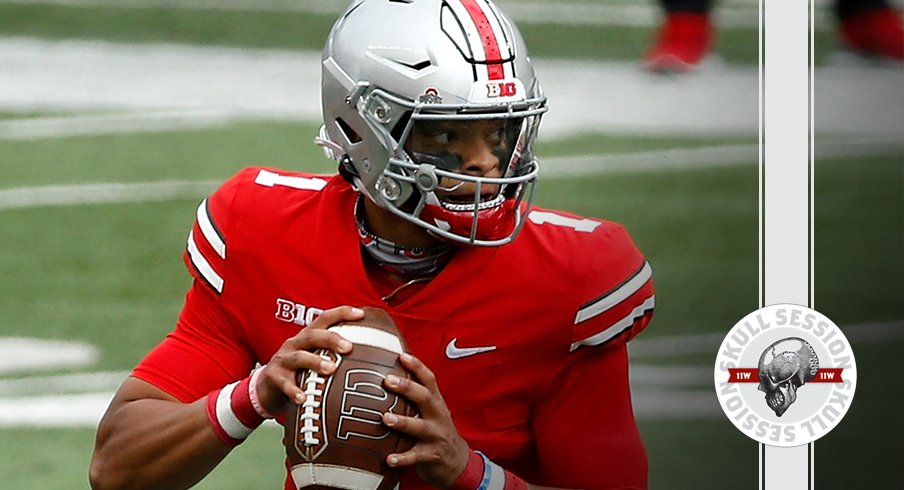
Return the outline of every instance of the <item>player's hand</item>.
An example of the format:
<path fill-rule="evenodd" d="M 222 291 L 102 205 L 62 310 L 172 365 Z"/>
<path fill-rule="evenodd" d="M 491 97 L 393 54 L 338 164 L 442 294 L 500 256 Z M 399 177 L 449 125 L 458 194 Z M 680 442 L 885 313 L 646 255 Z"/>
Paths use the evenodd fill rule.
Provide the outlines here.
<path fill-rule="evenodd" d="M 323 375 L 328 375 L 335 371 L 336 367 L 334 363 L 323 359 L 312 351 L 325 348 L 346 355 L 352 348 L 352 344 L 337 334 L 325 330 L 338 322 L 360 320 L 365 315 L 362 309 L 346 306 L 341 306 L 323 312 L 316 320 L 285 341 L 263 368 L 258 378 L 257 391 L 261 403 L 266 410 L 273 414 L 277 414 L 283 411 L 287 403 L 291 400 L 299 404 L 303 402 L 305 397 L 303 390 L 299 387 L 296 378 L 296 371 L 312 369 Z"/>
<path fill-rule="evenodd" d="M 404 354 L 400 357 L 402 364 L 413 374 L 413 379 L 400 378 L 392 375 L 386 377 L 385 384 L 388 389 L 406 398 L 418 407 L 419 417 L 409 417 L 386 412 L 383 417 L 384 424 L 414 437 L 419 441 L 407 452 L 388 454 L 387 464 L 396 467 L 416 465 L 417 472 L 425 482 L 440 488 L 449 488 L 464 470 L 468 460 L 470 451 L 467 443 L 458 433 L 448 408 L 439 390 L 434 373 L 418 359 L 408 354 Z"/>

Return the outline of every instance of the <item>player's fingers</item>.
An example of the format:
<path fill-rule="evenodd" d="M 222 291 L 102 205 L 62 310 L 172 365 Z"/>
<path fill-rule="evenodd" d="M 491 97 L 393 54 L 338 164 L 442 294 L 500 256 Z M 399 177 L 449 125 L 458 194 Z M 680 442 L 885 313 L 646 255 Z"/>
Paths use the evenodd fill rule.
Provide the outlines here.
<path fill-rule="evenodd" d="M 293 376 L 282 378 L 280 387 L 282 392 L 288 399 L 293 401 L 298 404 L 303 403 L 306 397 L 305 393 L 298 384 L 294 374 Z"/>
<path fill-rule="evenodd" d="M 277 360 L 271 359 L 270 363 L 265 366 L 258 379 L 257 391 L 261 404 L 272 413 L 280 412 L 287 400 L 293 400 L 297 403 L 303 402 L 305 397 L 303 390 L 298 385 L 295 378 L 295 371 L 281 366 Z"/>
<path fill-rule="evenodd" d="M 322 313 L 306 328 L 325 329 L 339 322 L 360 320 L 364 315 L 364 311 L 359 308 L 345 305 L 326 310 Z"/>
<path fill-rule="evenodd" d="M 389 373 L 384 380 L 384 385 L 390 390 L 404 397 L 418 406 L 420 412 L 425 415 L 432 413 L 432 403 L 436 397 L 429 389 L 413 380 L 405 377 L 400 377 Z"/>
<path fill-rule="evenodd" d="M 434 461 L 436 460 L 435 455 L 429 451 L 424 445 L 418 444 L 409 450 L 402 453 L 392 453 L 387 456 L 386 461 L 389 466 L 394 467 L 400 467 L 411 466 L 421 462 Z"/>
<path fill-rule="evenodd" d="M 280 406 L 287 399 L 300 403 L 304 400 L 304 394 L 296 379 L 297 373 L 304 370 L 313 370 L 323 375 L 333 374 L 337 366 L 331 359 L 323 357 L 315 352 L 281 349 L 271 359 L 265 367 L 258 381 L 258 392 L 262 402 L 268 409 Z"/>
<path fill-rule="evenodd" d="M 400 360 L 402 364 L 407 370 L 413 374 L 415 379 L 430 390 L 438 392 L 438 388 L 435 375 L 421 360 L 409 353 L 404 353 L 400 355 Z"/>
<path fill-rule="evenodd" d="M 280 352 L 274 355 L 269 364 L 276 365 L 290 373 L 301 370 L 313 370 L 325 375 L 332 374 L 336 367 L 335 363 L 330 359 L 315 352 L 299 350 Z"/>
<path fill-rule="evenodd" d="M 420 417 L 408 417 L 388 412 L 383 414 L 383 423 L 394 429 L 412 436 L 419 440 L 432 440 L 436 438 L 436 434 L 432 433 L 429 422 Z"/>
<path fill-rule="evenodd" d="M 294 351 L 308 351 L 318 349 L 327 349 L 342 353 L 347 353 L 352 349 L 352 344 L 334 332 L 318 328 L 312 328 L 308 327 L 299 332 L 298 334 L 287 341 L 288 349 Z"/>

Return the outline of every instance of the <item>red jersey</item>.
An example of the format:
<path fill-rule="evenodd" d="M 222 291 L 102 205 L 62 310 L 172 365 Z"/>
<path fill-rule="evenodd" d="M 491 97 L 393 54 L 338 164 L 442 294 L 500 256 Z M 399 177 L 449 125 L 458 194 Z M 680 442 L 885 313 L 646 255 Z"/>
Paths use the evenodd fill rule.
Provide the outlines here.
<path fill-rule="evenodd" d="M 501 247 L 462 247 L 435 278 L 398 304 L 386 305 L 367 277 L 353 212 L 359 194 L 339 176 L 328 177 L 256 168 L 243 170 L 200 204 L 187 244 L 185 262 L 195 278 L 174 331 L 136 367 L 132 374 L 189 403 L 228 383 L 246 377 L 256 363 L 266 364 L 281 344 L 325 309 L 344 304 L 382 307 L 394 318 L 411 351 L 433 370 L 460 435 L 474 448 L 531 483 L 590 489 L 646 487 L 646 456 L 631 411 L 625 343 L 650 322 L 654 301 L 651 269 L 621 225 L 534 207 L 516 241 Z M 402 483 L 402 490 L 426 486 L 410 470 Z"/>

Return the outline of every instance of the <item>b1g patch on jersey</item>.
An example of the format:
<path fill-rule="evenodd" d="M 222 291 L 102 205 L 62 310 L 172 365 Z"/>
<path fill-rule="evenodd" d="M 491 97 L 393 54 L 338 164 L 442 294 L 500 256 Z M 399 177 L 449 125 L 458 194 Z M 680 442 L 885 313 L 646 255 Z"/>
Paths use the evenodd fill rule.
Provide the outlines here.
<path fill-rule="evenodd" d="M 323 309 L 298 303 L 282 298 L 276 298 L 276 306 L 275 317 L 279 320 L 299 325 L 303 327 L 309 325 L 323 313 Z"/>
<path fill-rule="evenodd" d="M 761 443 L 772 446 L 789 447 L 811 443 L 826 434 L 837 425 L 850 407 L 857 381 L 856 365 L 851 347 L 841 330 L 821 313 L 806 307 L 788 304 L 779 304 L 762 308 L 748 315 L 735 325 L 723 341 L 715 364 L 714 383 L 722 409 L 734 425 L 747 436 Z"/>

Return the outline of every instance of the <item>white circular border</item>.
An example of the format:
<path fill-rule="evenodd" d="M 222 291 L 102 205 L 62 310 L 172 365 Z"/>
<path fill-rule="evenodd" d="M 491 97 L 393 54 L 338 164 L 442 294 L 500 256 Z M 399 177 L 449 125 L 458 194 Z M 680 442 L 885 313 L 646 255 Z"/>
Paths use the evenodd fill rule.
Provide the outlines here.
<path fill-rule="evenodd" d="M 769 446 L 792 447 L 811 443 L 825 435 L 838 425 L 849 409 L 855 395 L 857 378 L 855 357 L 849 342 L 837 325 L 824 315 L 810 308 L 794 304 L 776 304 L 761 308 L 749 314 L 736 323 L 723 339 L 716 357 L 714 369 L 714 385 L 717 397 L 724 413 L 737 429 L 752 439 Z M 825 420 L 820 413 L 828 406 L 835 391 L 834 386 L 828 401 L 812 414 L 805 417 L 803 422 L 786 423 L 776 416 L 762 416 L 762 411 L 748 406 L 743 395 L 725 389 L 729 375 L 727 368 L 757 368 L 756 361 L 751 365 L 738 365 L 733 357 L 724 353 L 738 350 L 729 348 L 729 343 L 735 333 L 749 323 L 764 319 L 770 322 L 769 328 L 763 330 L 755 335 L 769 335 L 773 332 L 781 335 L 774 335 L 770 343 L 785 337 L 790 330 L 797 329 L 801 332 L 799 336 L 809 341 L 815 339 L 820 345 L 813 347 L 820 351 L 828 352 L 828 347 L 822 343 L 822 337 L 828 336 L 832 331 L 831 341 L 841 340 L 845 348 L 844 352 L 850 354 L 850 367 L 846 367 L 842 373 L 845 386 L 842 394 L 847 395 L 846 402 L 839 409 L 835 408 L 839 413 L 831 420 Z M 799 310 L 802 316 L 812 315 L 811 319 L 817 324 L 822 321 L 828 330 L 822 335 L 813 334 L 802 325 L 776 324 L 776 312 L 790 310 Z M 740 397 L 745 410 L 739 417 L 735 412 L 742 409 L 730 409 L 726 403 L 734 397 Z M 790 430 L 794 435 L 793 439 L 787 440 L 785 436 L 779 440 L 770 437 L 776 426 L 783 435 Z M 744 428 L 744 420 L 751 414 L 759 418 L 751 428 Z M 756 434 L 762 421 L 769 422 L 769 429 L 762 435 Z M 821 368 L 837 367 L 826 360 L 821 360 Z M 742 390 L 742 385 L 757 386 L 752 383 L 739 383 L 738 390 Z M 808 422 L 810 428 L 819 428 L 815 433 L 803 426 Z M 822 429 L 822 423 L 814 423 L 817 416 L 826 425 Z M 745 347 L 737 358 L 745 357 Z M 754 358 L 759 358 L 759 352 Z"/>

